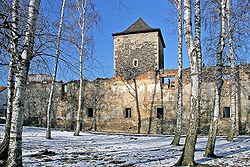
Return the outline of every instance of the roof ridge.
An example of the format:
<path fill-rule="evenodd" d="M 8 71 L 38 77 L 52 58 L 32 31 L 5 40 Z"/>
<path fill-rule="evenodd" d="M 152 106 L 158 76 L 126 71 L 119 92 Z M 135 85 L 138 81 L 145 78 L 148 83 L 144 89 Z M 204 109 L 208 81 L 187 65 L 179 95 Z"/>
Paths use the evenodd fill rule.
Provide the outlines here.
<path fill-rule="evenodd" d="M 153 30 L 153 28 L 151 28 L 141 17 L 138 19 L 131 25 L 125 30 L 124 29 L 123 33 L 134 32 L 140 31 Z"/>

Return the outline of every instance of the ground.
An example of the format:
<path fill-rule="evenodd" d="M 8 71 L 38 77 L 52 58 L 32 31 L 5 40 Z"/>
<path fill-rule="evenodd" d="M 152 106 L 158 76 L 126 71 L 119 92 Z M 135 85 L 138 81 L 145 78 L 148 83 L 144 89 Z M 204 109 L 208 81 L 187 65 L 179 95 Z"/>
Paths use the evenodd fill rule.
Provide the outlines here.
<path fill-rule="evenodd" d="M 96 133 L 80 133 L 80 136 L 73 136 L 73 132 L 59 131 L 54 130 L 52 133 L 52 140 L 45 139 L 45 128 L 24 127 L 23 138 L 23 162 L 24 166 L 104 166 L 138 166 L 142 167 L 155 166 L 172 166 L 177 162 L 184 144 L 184 138 L 181 139 L 181 146 L 171 146 L 170 143 L 174 136 L 165 136 L 161 135 L 157 136 L 133 135 L 129 135 L 119 134 L 115 135 Z M 203 157 L 207 139 L 206 137 L 199 137 L 196 148 L 195 161 L 201 165 L 199 166 L 250 166 L 250 136 L 239 136 L 232 142 L 227 142 L 224 137 L 218 137 L 216 144 L 216 155 L 221 156 L 220 158 L 213 159 Z M 3 138 L 4 130 L 4 126 L 0 124 L 0 137 Z"/>

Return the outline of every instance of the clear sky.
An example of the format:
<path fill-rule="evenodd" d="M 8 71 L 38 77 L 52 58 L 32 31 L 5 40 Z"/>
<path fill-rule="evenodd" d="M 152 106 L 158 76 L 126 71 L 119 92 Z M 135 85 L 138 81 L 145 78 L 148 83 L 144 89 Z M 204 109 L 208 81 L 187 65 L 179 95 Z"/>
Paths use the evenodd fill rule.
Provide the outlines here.
<path fill-rule="evenodd" d="M 160 28 L 166 45 L 164 53 L 165 63 L 165 69 L 173 68 L 177 68 L 177 13 L 175 7 L 167 0 L 93 0 L 96 5 L 96 10 L 100 13 L 101 19 L 99 26 L 94 29 L 95 50 L 94 55 L 95 59 L 94 64 L 94 70 L 87 70 L 84 74 L 88 79 L 99 78 L 110 78 L 114 76 L 113 55 L 113 40 L 112 33 L 116 32 L 120 32 L 126 29 L 140 17 L 152 28 Z M 47 17 L 51 19 L 59 19 L 60 13 L 61 0 L 57 0 L 53 1 L 49 0 L 41 1 L 41 12 Z M 71 80 L 79 79 L 78 67 L 74 72 L 67 70 L 64 66 L 59 64 L 58 80 L 68 81 Z M 187 57 L 185 45 L 183 46 L 184 60 L 184 67 L 188 67 L 189 63 Z M 75 56 L 76 62 L 72 63 L 79 65 L 78 62 L 79 57 L 77 52 L 70 53 Z M 0 77 L 0 84 L 5 85 L 7 78 L 3 77 Z M 50 61 L 50 71 L 53 71 L 53 60 Z M 249 64 L 250 61 L 250 56 L 245 56 Z M 73 46 L 70 48 L 66 45 L 66 50 L 72 50 Z M 30 73 L 42 73 L 34 71 Z M 6 67 L 5 71 L 6 75 L 7 73 Z"/>
<path fill-rule="evenodd" d="M 103 66 L 104 74 L 102 73 L 96 74 L 97 77 L 111 77 L 114 75 L 113 58 L 113 38 L 111 34 L 115 32 L 120 32 L 126 29 L 140 17 L 152 28 L 160 28 L 162 32 L 163 37 L 166 44 L 165 53 L 164 51 L 165 59 L 165 68 L 177 68 L 177 22 L 176 11 L 173 5 L 167 0 L 103 0 L 96 0 L 96 7 L 101 15 L 101 22 L 98 28 L 96 28 L 94 32 L 95 38 L 95 57 L 101 64 Z M 184 66 L 187 67 L 189 63 L 185 57 L 184 62 Z"/>
<path fill-rule="evenodd" d="M 165 56 L 165 68 L 177 68 L 177 15 L 175 7 L 166 0 L 93 0 L 96 6 L 96 10 L 100 13 L 101 21 L 98 26 L 94 30 L 95 49 L 94 56 L 95 59 L 94 64 L 94 70 L 86 70 L 83 75 L 89 79 L 97 78 L 110 78 L 114 76 L 113 53 L 113 40 L 112 33 L 116 32 L 120 32 L 126 29 L 140 17 L 152 28 L 160 28 L 166 45 L 164 54 Z M 61 0 L 57 0 L 53 1 L 49 0 L 41 1 L 41 7 L 40 12 L 46 17 L 52 20 L 59 20 L 60 14 Z M 69 81 L 79 79 L 79 73 L 77 67 L 73 72 L 63 66 L 63 62 L 61 60 L 59 63 L 58 75 L 57 80 Z M 75 46 L 66 46 L 66 50 L 71 50 L 71 54 L 77 59 L 73 64 L 79 66 L 78 61 L 79 57 L 77 52 L 72 51 Z M 44 67 L 37 68 L 37 64 L 30 63 L 35 68 L 31 68 L 30 73 L 46 73 L 43 68 Z M 49 67 L 51 73 L 53 70 L 54 58 L 49 58 Z M 0 77 L 0 85 L 5 85 L 7 80 L 5 77 Z M 184 66 L 188 66 L 188 61 L 185 60 Z M 5 68 L 5 72 L 7 75 L 7 68 Z M 55 32 L 56 34 L 57 29 L 56 27 Z M 53 54 L 56 51 L 52 51 Z M 61 44 L 62 48 L 63 44 Z"/>

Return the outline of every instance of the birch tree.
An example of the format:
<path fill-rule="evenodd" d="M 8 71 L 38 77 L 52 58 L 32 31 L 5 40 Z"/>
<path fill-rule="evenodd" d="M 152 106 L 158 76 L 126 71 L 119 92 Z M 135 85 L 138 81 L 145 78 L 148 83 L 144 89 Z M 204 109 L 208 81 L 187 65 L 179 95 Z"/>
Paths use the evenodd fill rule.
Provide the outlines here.
<path fill-rule="evenodd" d="M 201 51 L 198 49 L 194 39 L 192 30 L 191 5 L 191 1 L 189 0 L 184 0 L 184 34 L 187 48 L 190 65 L 191 83 L 191 92 L 190 107 L 189 128 L 185 142 L 184 148 L 181 156 L 179 160 L 176 165 L 187 166 L 194 166 L 195 164 L 194 157 L 195 147 L 197 139 L 197 133 L 199 120 L 200 100 L 199 101 L 200 95 L 200 82 L 199 84 L 200 79 L 200 75 L 201 67 L 199 64 L 199 54 L 202 55 L 197 52 Z M 198 25 L 196 18 L 195 21 L 195 25 Z M 195 2 L 199 4 L 199 0 Z M 195 5 L 196 6 L 196 10 L 197 10 L 197 6 Z"/>
<path fill-rule="evenodd" d="M 55 59 L 54 69 L 52 81 L 51 85 L 50 92 L 49 100 L 47 110 L 47 124 L 46 137 L 47 139 L 51 139 L 51 114 L 53 101 L 53 97 L 55 89 L 55 85 L 57 73 L 58 66 L 60 53 L 60 44 L 62 29 L 64 17 L 64 11 L 66 0 L 63 0 L 61 8 L 61 12 L 59 28 L 57 36 L 56 54 Z"/>
<path fill-rule="evenodd" d="M 84 68 L 92 57 L 93 41 L 93 35 L 92 33 L 93 27 L 97 25 L 100 19 L 98 12 L 95 9 L 95 5 L 92 0 L 74 0 L 69 2 L 67 6 L 68 11 L 67 20 L 68 20 L 65 24 L 65 34 L 64 38 L 69 42 L 69 44 L 73 46 L 79 56 L 79 79 L 80 77 L 79 85 L 78 104 L 76 114 L 77 112 L 75 131 L 74 135 L 78 136 L 80 131 L 81 124 L 83 123 L 82 112 L 83 114 L 83 103 L 84 105 L 83 96 L 83 82 L 84 70 L 86 71 L 90 69 L 89 67 Z"/>
<path fill-rule="evenodd" d="M 179 145 L 181 134 L 182 120 L 183 104 L 182 85 L 182 27 L 182 0 L 175 0 L 173 3 L 177 6 L 178 18 L 178 90 L 177 105 L 176 120 L 176 124 L 175 135 L 171 145 Z"/>
<path fill-rule="evenodd" d="M 220 33 L 220 37 L 218 45 L 217 44 L 216 63 L 215 90 L 214 109 L 213 108 L 212 118 L 209 131 L 208 140 L 205 152 L 205 154 L 207 157 L 211 157 L 215 156 L 214 151 L 215 146 L 216 136 L 218 125 L 218 118 L 220 109 L 221 95 L 221 91 L 223 83 L 222 77 L 223 63 L 222 61 L 223 51 L 225 47 L 226 33 L 226 0 L 221 0 L 220 5 L 221 12 Z"/>
<path fill-rule="evenodd" d="M 198 127 L 200 124 L 200 113 L 201 93 L 202 87 L 201 89 L 202 81 L 202 63 L 203 59 L 202 59 L 201 42 L 201 17 L 200 0 L 195 0 L 195 44 L 197 51 L 198 70 L 199 74 L 199 84 L 198 101 L 198 119 Z"/>
<path fill-rule="evenodd" d="M 24 109 L 24 104 L 23 99 L 25 92 L 25 86 L 27 81 L 27 77 L 31 59 L 33 58 L 34 37 L 35 35 L 36 26 L 36 22 L 40 5 L 40 0 L 30 0 L 28 11 L 28 16 L 26 26 L 25 39 L 24 44 L 25 44 L 22 52 L 21 55 L 17 55 L 16 60 L 16 67 L 15 90 L 15 96 L 13 102 L 13 106 L 11 123 L 10 134 L 10 141 L 9 146 L 7 166 L 22 166 L 22 126 L 23 122 L 22 117 Z"/>
<path fill-rule="evenodd" d="M 79 92 L 78 103 L 77 118 L 77 122 L 76 126 L 75 133 L 74 135 L 79 136 L 81 121 L 82 106 L 83 100 L 83 80 L 82 71 L 83 55 L 85 35 L 85 21 L 86 5 L 86 0 L 83 0 L 80 4 L 80 1 L 77 1 L 77 6 L 79 14 L 79 21 L 78 23 L 80 28 L 81 34 L 81 44 L 79 49 L 78 49 L 80 60 L 80 65 L 79 69 L 80 81 Z"/>
<path fill-rule="evenodd" d="M 15 91 L 14 82 L 14 75 L 15 77 L 14 70 L 14 62 L 13 57 L 14 56 L 10 55 L 10 59 L 8 73 L 8 84 L 7 89 L 8 93 L 7 94 L 7 106 L 6 123 L 4 135 L 4 138 L 0 146 L 0 159 L 2 159 L 6 160 L 8 155 L 9 142 L 10 138 L 10 130 L 11 124 L 12 110 L 12 106 L 14 95 L 14 89 Z"/>
<path fill-rule="evenodd" d="M 11 121 L 12 113 L 12 106 L 14 95 L 14 88 L 15 90 L 14 83 L 14 75 L 15 77 L 14 68 L 14 59 L 18 54 L 17 48 L 18 46 L 18 37 L 19 31 L 18 33 L 19 27 L 19 23 L 18 25 L 19 20 L 18 15 L 19 2 L 18 0 L 14 0 L 12 3 L 12 18 L 11 31 L 11 44 L 10 48 L 9 61 L 8 80 L 8 84 L 7 88 L 8 92 L 7 97 L 8 101 L 7 102 L 7 107 L 6 122 L 5 133 L 4 138 L 0 146 L 0 158 L 6 160 L 8 156 L 8 152 L 10 136 Z"/>
<path fill-rule="evenodd" d="M 231 73 L 231 85 L 232 83 L 231 90 L 231 127 L 227 138 L 229 141 L 233 140 L 234 136 L 237 134 L 236 127 L 236 91 L 237 93 L 236 86 L 236 77 L 235 60 L 234 56 L 233 39 L 233 30 L 231 26 L 231 0 L 227 0 L 226 10 L 227 26 L 228 33 L 227 34 L 229 42 L 230 57 Z"/>

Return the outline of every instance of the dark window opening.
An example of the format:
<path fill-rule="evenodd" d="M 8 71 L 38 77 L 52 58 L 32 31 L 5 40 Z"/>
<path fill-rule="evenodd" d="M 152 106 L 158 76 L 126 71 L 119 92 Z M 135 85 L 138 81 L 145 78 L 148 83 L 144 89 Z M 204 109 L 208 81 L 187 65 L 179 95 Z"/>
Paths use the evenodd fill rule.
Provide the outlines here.
<path fill-rule="evenodd" d="M 6 102 L 4 105 L 3 103 L 3 106 L 7 106 Z"/>
<path fill-rule="evenodd" d="M 131 118 L 131 108 L 125 108 L 125 113 L 124 114 L 125 118 Z"/>
<path fill-rule="evenodd" d="M 168 88 L 174 88 L 175 86 L 175 79 L 176 81 L 175 77 L 162 77 L 162 83 L 168 86 Z"/>
<path fill-rule="evenodd" d="M 224 107 L 223 112 L 223 118 L 229 118 L 230 116 L 230 107 Z"/>
<path fill-rule="evenodd" d="M 93 117 L 93 108 L 88 108 L 87 116 L 89 117 Z"/>
<path fill-rule="evenodd" d="M 248 96 L 248 100 L 250 100 L 250 96 Z"/>
<path fill-rule="evenodd" d="M 157 117 L 158 119 L 162 119 L 163 117 L 163 108 L 157 108 Z"/>
<path fill-rule="evenodd" d="M 133 65 L 134 67 L 138 67 L 138 60 L 136 59 L 133 60 Z"/>

